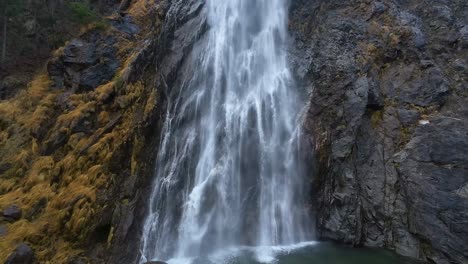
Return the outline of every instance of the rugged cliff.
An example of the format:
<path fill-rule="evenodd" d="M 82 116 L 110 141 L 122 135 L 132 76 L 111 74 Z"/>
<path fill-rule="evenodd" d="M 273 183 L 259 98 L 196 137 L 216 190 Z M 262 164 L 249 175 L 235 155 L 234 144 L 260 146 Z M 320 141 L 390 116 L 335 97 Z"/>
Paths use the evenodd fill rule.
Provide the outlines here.
<path fill-rule="evenodd" d="M 314 174 L 314 194 L 317 213 L 317 232 L 320 239 L 330 239 L 355 245 L 390 248 L 400 254 L 433 263 L 468 263 L 468 257 L 468 133 L 468 91 L 467 87 L 468 29 L 468 7 L 466 1 L 319 1 L 297 0 L 292 3 L 291 28 L 293 39 L 292 59 L 298 79 L 311 96 L 305 127 L 316 150 L 316 170 Z"/>

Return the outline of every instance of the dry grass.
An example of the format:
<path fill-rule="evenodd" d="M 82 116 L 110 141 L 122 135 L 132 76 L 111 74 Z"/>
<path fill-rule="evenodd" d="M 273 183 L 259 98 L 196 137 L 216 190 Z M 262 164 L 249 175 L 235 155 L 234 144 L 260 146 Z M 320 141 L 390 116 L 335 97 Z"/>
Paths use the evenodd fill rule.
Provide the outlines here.
<path fill-rule="evenodd" d="M 53 92 L 52 97 L 47 89 L 43 89 L 44 94 L 38 94 L 37 101 L 22 105 L 18 100 L 23 100 L 26 94 L 1 104 L 0 110 L 8 115 L 2 115 L 2 136 L 8 140 L 2 142 L 0 152 L 10 154 L 2 157 L 1 162 L 8 162 L 15 165 L 5 174 L 1 175 L 0 186 L 0 209 L 12 204 L 20 204 L 24 214 L 28 214 L 42 198 L 48 202 L 40 214 L 30 221 L 25 219 L 7 225 L 9 232 L 0 242 L 0 261 L 3 261 L 19 242 L 25 241 L 33 246 L 40 261 L 54 263 L 63 263 L 67 258 L 81 253 L 81 243 L 85 242 L 92 230 L 96 216 L 102 208 L 96 203 L 99 190 L 106 190 L 112 183 L 108 165 L 117 149 L 128 140 L 134 140 L 137 149 L 144 145 L 133 136 L 134 124 L 142 118 L 135 110 L 140 109 L 147 118 L 156 107 L 156 92 L 148 93 L 142 82 L 127 85 L 115 96 L 114 83 L 106 84 L 87 94 L 69 96 L 70 103 L 75 108 L 58 114 L 52 99 L 58 95 Z M 40 148 L 45 142 L 53 139 L 62 133 L 68 136 L 66 144 L 60 147 L 50 156 L 41 156 Z M 53 116 L 57 116 L 45 138 L 41 140 L 34 137 L 35 130 Z M 96 120 L 93 130 L 87 135 L 81 132 L 73 133 L 73 128 L 85 120 Z M 109 130 L 108 125 L 117 113 L 123 114 L 122 120 Z M 132 155 L 132 174 L 137 165 L 134 151 Z M 10 130 L 20 130 L 24 133 L 9 133 Z M 113 235 L 109 234 L 109 244 Z M 82 148 L 87 150 L 81 153 Z"/>
<path fill-rule="evenodd" d="M 50 81 L 47 75 L 39 75 L 22 91 L 13 98 L 0 103 L 0 165 L 5 164 L 10 166 L 0 177 L 0 210 L 11 204 L 18 204 L 23 209 L 23 218 L 19 221 L 7 224 L 8 234 L 0 239 L 0 262 L 4 262 L 11 251 L 21 242 L 27 242 L 34 248 L 37 259 L 42 263 L 66 263 L 69 257 L 81 254 L 84 246 L 96 223 L 96 219 L 104 206 L 98 202 L 99 194 L 109 189 L 113 183 L 113 172 L 109 171 L 109 163 L 126 142 L 132 142 L 134 146 L 131 155 L 131 175 L 136 173 L 138 151 L 145 145 L 133 134 L 140 123 L 150 118 L 157 106 L 158 95 L 156 91 L 149 89 L 141 82 L 128 85 L 122 77 L 137 57 L 138 43 L 120 41 L 118 48 L 123 51 L 120 58 L 123 65 L 114 80 L 97 88 L 93 91 L 81 94 L 71 94 L 50 88 Z M 134 16 L 137 23 L 145 21 L 150 5 L 147 0 L 138 0 L 130 8 L 129 13 Z M 63 144 L 52 145 L 52 152 L 44 155 L 44 150 L 49 142 L 62 142 Z M 107 246 L 112 242 L 114 230 L 112 226 L 107 239 Z M 75 129 L 86 124 L 88 131 Z M 64 52 L 62 47 L 56 51 L 55 56 Z M 66 108 L 58 101 L 66 100 Z"/>

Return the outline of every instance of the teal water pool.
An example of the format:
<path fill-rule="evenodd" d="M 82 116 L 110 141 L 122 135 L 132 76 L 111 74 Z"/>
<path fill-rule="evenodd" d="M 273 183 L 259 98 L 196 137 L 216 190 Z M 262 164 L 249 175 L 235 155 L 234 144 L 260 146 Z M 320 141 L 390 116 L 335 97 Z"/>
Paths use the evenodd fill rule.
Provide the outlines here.
<path fill-rule="evenodd" d="M 229 249 L 209 256 L 190 258 L 179 258 L 168 260 L 169 264 L 361 264 L 415 264 L 415 262 L 409 260 L 398 256 L 388 251 L 376 249 L 360 249 L 343 246 L 325 242 L 318 243 L 316 242 L 307 242 L 296 245 L 288 246 L 266 247 L 245 247 Z"/>

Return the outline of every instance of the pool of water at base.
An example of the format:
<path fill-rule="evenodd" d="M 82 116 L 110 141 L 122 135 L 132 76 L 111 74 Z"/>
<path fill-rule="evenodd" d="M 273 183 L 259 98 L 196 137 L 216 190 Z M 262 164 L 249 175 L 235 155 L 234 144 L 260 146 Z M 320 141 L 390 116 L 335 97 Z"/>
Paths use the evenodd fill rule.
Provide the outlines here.
<path fill-rule="evenodd" d="M 259 247 L 240 247 L 227 249 L 205 257 L 183 258 L 177 258 L 169 260 L 167 264 L 416 264 L 416 262 L 398 256 L 388 251 L 378 249 L 358 248 L 353 248 L 326 242 L 306 242 L 295 245 L 289 246 Z"/>

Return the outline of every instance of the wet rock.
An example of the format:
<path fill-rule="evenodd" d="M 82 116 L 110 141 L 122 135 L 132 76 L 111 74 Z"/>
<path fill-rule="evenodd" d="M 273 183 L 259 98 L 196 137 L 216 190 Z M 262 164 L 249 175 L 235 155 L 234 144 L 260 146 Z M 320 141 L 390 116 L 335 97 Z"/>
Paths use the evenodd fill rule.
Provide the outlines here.
<path fill-rule="evenodd" d="M 464 25 L 460 30 L 459 32 L 460 34 L 460 45 L 464 48 L 468 48 L 468 25 Z"/>
<path fill-rule="evenodd" d="M 369 84 L 369 88 L 367 102 L 367 107 L 374 110 L 379 110 L 383 108 L 384 106 L 384 99 L 380 90 L 378 86 L 379 84 L 373 79 L 372 79 Z"/>
<path fill-rule="evenodd" d="M 378 1 L 351 2 L 347 1 L 293 0 L 291 6 L 290 27 L 294 45 L 291 54 L 291 64 L 301 84 L 306 84 L 311 95 L 304 128 L 310 134 L 311 148 L 315 149 L 317 165 L 313 174 L 318 236 L 323 239 L 330 239 L 358 246 L 385 247 L 402 255 L 437 264 L 468 262 L 466 232 L 468 209 L 466 205 L 468 196 L 466 150 L 468 113 L 466 109 L 467 94 L 463 92 L 466 85 L 466 52 L 463 32 L 468 32 L 464 17 L 463 0 L 450 1 L 434 0 L 429 8 L 426 2 L 412 0 L 404 2 Z M 395 40 L 390 42 L 379 34 L 370 33 L 369 29 L 381 32 L 376 25 L 384 25 Z M 362 61 L 359 55 L 368 51 L 368 46 L 374 51 Z"/>
<path fill-rule="evenodd" d="M 437 104 L 442 105 L 450 88 L 446 79 L 438 68 L 433 67 L 426 70 L 421 70 L 416 64 L 396 64 L 387 70 L 386 70 L 383 76 L 383 85 L 382 90 L 385 96 L 393 98 L 403 103 L 415 104 L 421 106 L 428 106 L 432 104 Z"/>
<path fill-rule="evenodd" d="M 335 158 L 344 158 L 348 156 L 351 152 L 352 147 L 354 143 L 354 138 L 350 136 L 348 136 L 339 139 L 333 142 L 332 147 L 332 156 Z"/>
<path fill-rule="evenodd" d="M 139 32 L 139 29 L 137 25 L 136 25 L 132 22 L 132 18 L 130 16 L 124 15 L 125 16 L 120 16 L 114 19 L 111 19 L 111 25 L 118 30 L 127 34 L 132 35 L 133 35 Z"/>
<path fill-rule="evenodd" d="M 79 84 L 80 89 L 85 90 L 91 90 L 95 88 L 101 84 L 111 80 L 115 73 L 118 67 L 118 63 L 114 61 L 103 61 L 102 63 L 92 66 L 81 72 Z"/>
<path fill-rule="evenodd" d="M 31 264 L 35 263 L 35 257 L 34 252 L 31 247 L 24 243 L 21 243 L 9 256 L 6 261 L 5 264 Z"/>
<path fill-rule="evenodd" d="M 415 123 L 419 120 L 420 116 L 419 112 L 415 110 L 399 109 L 398 112 L 398 116 L 399 118 L 401 123 L 405 126 L 407 126 Z"/>
<path fill-rule="evenodd" d="M 88 43 L 82 40 L 78 39 L 74 39 L 65 47 L 63 56 L 62 58 L 63 62 L 67 63 L 76 64 L 89 65 L 93 64 L 97 61 L 97 57 L 95 53 L 96 46 L 91 43 Z"/>
<path fill-rule="evenodd" d="M 165 42 L 162 44 L 168 53 L 164 58 L 161 64 L 162 70 L 167 82 L 170 83 L 176 78 L 176 72 L 196 41 L 200 39 L 207 29 L 206 16 L 202 12 L 204 8 L 204 1 L 188 0 L 184 0 L 176 3 L 172 4 L 168 12 L 164 29 L 163 35 Z"/>
<path fill-rule="evenodd" d="M 468 69 L 468 65 L 461 59 L 456 59 L 452 64 L 453 66 L 456 71 L 461 71 L 459 72 L 467 71 Z"/>
<path fill-rule="evenodd" d="M 463 263 L 468 257 L 468 217 L 468 198 L 462 192 L 468 181 L 468 152 L 468 137 L 466 133 L 468 126 L 466 122 L 443 118 L 439 118 L 426 125 L 419 126 L 413 138 L 406 146 L 404 150 L 396 154 L 395 161 L 398 165 L 398 172 L 404 182 L 405 191 L 412 202 L 408 204 L 409 213 L 408 224 L 411 233 L 425 239 L 439 238 L 432 241 L 434 247 L 444 252 L 459 263 Z M 441 257 L 438 252 L 432 252 L 428 258 L 435 261 Z M 461 251 L 451 251 L 456 248 Z"/>
<path fill-rule="evenodd" d="M 22 211 L 21 208 L 16 205 L 10 205 L 3 210 L 3 215 L 6 220 L 10 222 L 14 222 L 20 219 L 22 215 Z"/>
<path fill-rule="evenodd" d="M 150 261 L 148 262 L 144 263 L 146 264 L 168 264 L 166 262 L 160 261 Z"/>
<path fill-rule="evenodd" d="M 63 53 L 49 61 L 47 68 L 49 74 L 55 88 L 62 89 L 70 89 L 73 91 L 89 91 L 106 82 L 112 79 L 120 63 L 116 56 L 117 51 L 114 45 L 116 41 L 114 37 L 105 36 L 98 33 L 91 32 L 86 35 L 82 36 L 82 39 L 74 39 L 65 47 Z"/>

